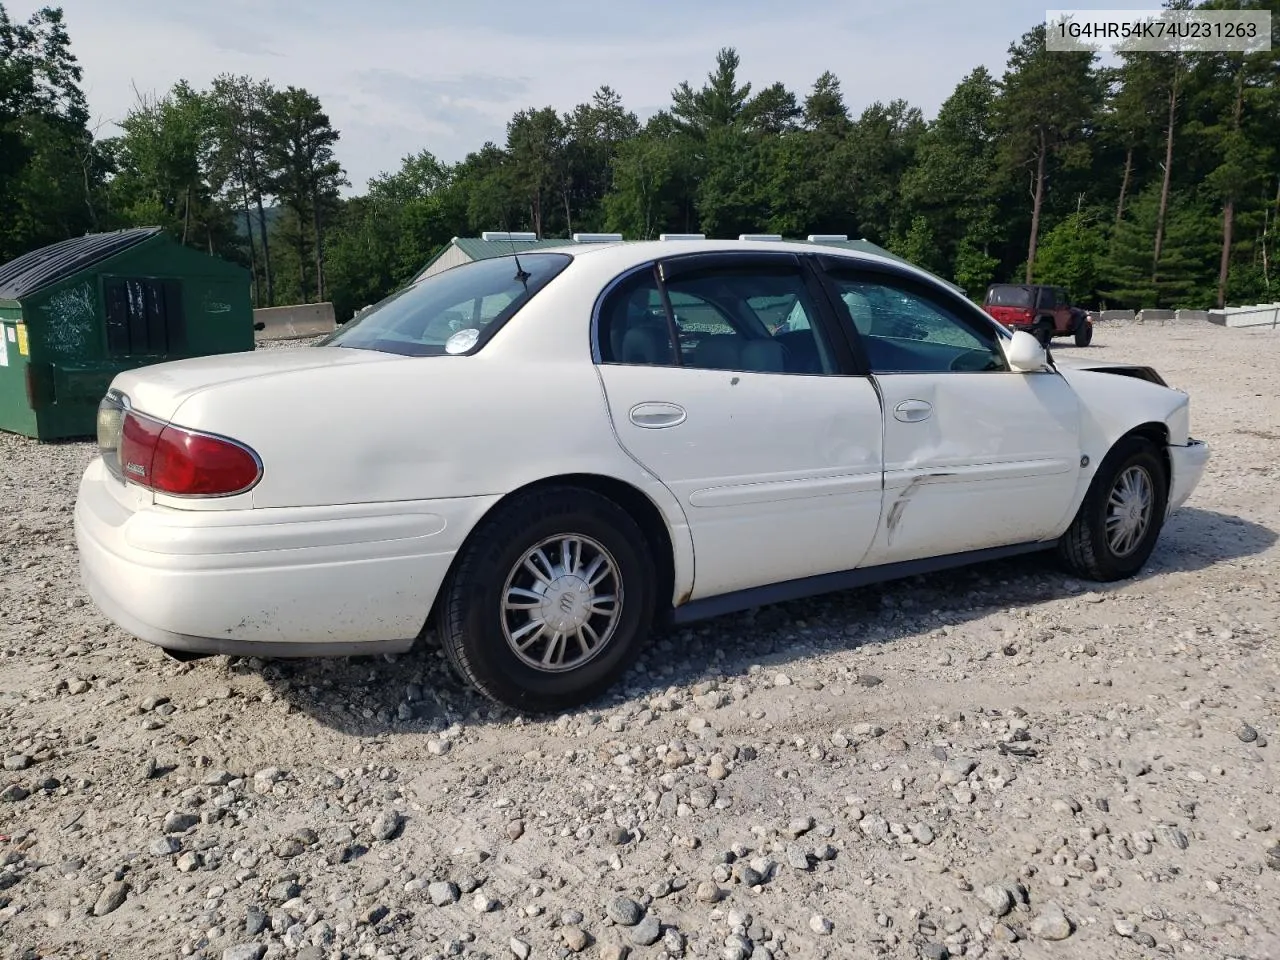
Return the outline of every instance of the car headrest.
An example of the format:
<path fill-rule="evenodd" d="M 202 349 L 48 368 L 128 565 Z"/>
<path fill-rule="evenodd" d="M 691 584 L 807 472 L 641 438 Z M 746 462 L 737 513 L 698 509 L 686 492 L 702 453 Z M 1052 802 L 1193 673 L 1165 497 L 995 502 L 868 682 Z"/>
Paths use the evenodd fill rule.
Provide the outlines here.
<path fill-rule="evenodd" d="M 629 364 L 668 364 L 672 362 L 672 352 L 669 331 L 663 326 L 645 324 L 630 327 L 623 336 L 619 362 Z"/>

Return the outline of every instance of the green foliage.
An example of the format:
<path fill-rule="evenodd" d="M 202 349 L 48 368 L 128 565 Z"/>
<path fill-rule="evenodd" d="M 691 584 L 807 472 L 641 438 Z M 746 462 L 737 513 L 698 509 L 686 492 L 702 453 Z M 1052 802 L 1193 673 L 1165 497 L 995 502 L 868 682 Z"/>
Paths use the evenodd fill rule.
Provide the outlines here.
<path fill-rule="evenodd" d="M 971 299 L 981 302 L 988 286 L 995 281 L 999 260 L 987 253 L 985 248 L 968 235 L 959 241 L 952 274 L 953 280 L 967 292 Z"/>
<path fill-rule="evenodd" d="M 102 186 L 110 167 L 110 151 L 94 141 L 88 127 L 88 113 L 80 84 L 83 73 L 70 48 L 70 38 L 60 9 L 42 8 L 23 23 L 14 23 L 0 2 L 0 212 L 0 264 L 28 250 L 91 230 L 104 221 Z"/>
<path fill-rule="evenodd" d="M 707 81 L 700 90 L 695 91 L 686 80 L 673 90 L 671 116 L 678 131 L 699 141 L 704 140 L 714 131 L 738 125 L 746 113 L 751 89 L 751 83 L 739 85 L 736 74 L 741 61 L 733 48 L 724 48 L 718 51 L 716 69 L 708 74 Z"/>
<path fill-rule="evenodd" d="M 1096 216 L 1085 213 L 1075 213 L 1063 220 L 1045 235 L 1039 246 L 1034 277 L 1035 282 L 1063 286 L 1068 290 L 1073 304 L 1088 304 L 1093 298 L 1097 285 L 1099 265 L 1107 251 L 1105 229 L 1100 225 Z"/>
<path fill-rule="evenodd" d="M 225 253 L 226 239 L 233 233 L 229 209 L 215 201 L 215 187 L 208 176 L 215 147 L 214 113 L 210 101 L 182 81 L 163 97 L 139 96 L 138 102 L 120 124 L 124 134 L 110 143 L 119 169 L 109 186 L 110 201 L 115 214 L 131 224 L 162 226 L 178 241 Z"/>
<path fill-rule="evenodd" d="M 904 205 L 929 222 L 942 264 L 958 263 L 961 241 L 979 226 L 989 229 L 996 219 L 994 109 L 999 89 L 986 68 L 980 66 L 963 79 L 940 109 L 937 118 L 920 137 L 914 161 L 902 178 L 901 191 Z M 973 237 L 965 252 L 972 268 Z M 995 236 L 983 237 L 983 246 Z M 978 271 L 987 274 L 995 266 Z"/>
<path fill-rule="evenodd" d="M 930 221 L 924 215 L 917 215 L 912 220 L 905 234 L 891 242 L 889 247 L 890 251 L 925 269 L 936 272 L 943 269 Z"/>
<path fill-rule="evenodd" d="M 336 316 L 345 322 L 356 310 L 378 301 L 411 278 L 450 238 L 468 231 L 467 198 L 457 187 L 454 171 L 425 150 L 405 158 L 399 171 L 384 173 L 370 181 L 368 193 L 346 203 L 332 229 L 327 252 L 329 278 Z"/>
<path fill-rule="evenodd" d="M 1212 301 L 1216 277 L 1215 263 L 1218 245 L 1212 209 L 1206 201 L 1193 195 L 1178 193 L 1171 196 L 1166 222 L 1166 238 L 1158 271 L 1152 274 L 1151 239 L 1154 235 L 1159 201 L 1157 183 L 1137 196 L 1123 219 L 1115 225 L 1107 253 L 1098 264 L 1099 293 L 1109 308 L 1203 308 Z"/>
<path fill-rule="evenodd" d="M 1089 171 L 1092 157 L 1090 141 L 1101 105 L 1103 88 L 1091 53 L 1051 52 L 1046 48 L 1044 23 L 1040 23 L 1009 48 L 1009 60 L 995 108 L 995 128 L 999 137 L 996 152 L 998 167 L 1010 189 L 1015 191 L 1025 182 L 1032 200 L 1029 224 L 1017 224 L 1027 238 L 1027 280 L 1034 271 L 1036 249 L 1045 213 L 1063 205 L 1066 199 L 1055 185 L 1060 181 L 1070 183 L 1073 174 Z"/>

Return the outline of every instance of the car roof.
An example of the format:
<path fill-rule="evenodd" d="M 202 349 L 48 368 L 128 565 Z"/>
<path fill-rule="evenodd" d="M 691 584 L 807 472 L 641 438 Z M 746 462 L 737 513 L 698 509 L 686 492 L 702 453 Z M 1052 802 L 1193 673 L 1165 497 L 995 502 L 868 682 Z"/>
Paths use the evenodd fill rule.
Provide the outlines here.
<path fill-rule="evenodd" d="M 543 247 L 530 251 L 529 255 L 563 253 L 599 266 L 613 268 L 621 271 L 659 259 L 677 256 L 726 252 L 752 253 L 761 252 L 800 254 L 822 254 L 867 265 L 882 266 L 953 288 L 952 284 L 920 268 L 896 258 L 819 242 L 788 240 L 670 239 L 664 240 L 587 243 L 567 243 L 563 246 Z M 518 255 L 522 252 L 517 247 L 512 253 Z"/>

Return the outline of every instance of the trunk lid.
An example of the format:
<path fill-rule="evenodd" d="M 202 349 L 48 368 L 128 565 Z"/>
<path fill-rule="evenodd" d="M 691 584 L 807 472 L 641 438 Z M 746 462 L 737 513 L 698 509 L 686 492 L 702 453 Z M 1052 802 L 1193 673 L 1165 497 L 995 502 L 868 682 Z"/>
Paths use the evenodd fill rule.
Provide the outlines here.
<path fill-rule="evenodd" d="M 162 421 L 170 420 L 183 402 L 204 389 L 234 382 L 283 375 L 298 371 L 352 364 L 391 362 L 401 358 L 369 350 L 332 347 L 311 347 L 299 349 L 272 349 L 201 357 L 156 364 L 121 373 L 113 380 L 112 387 L 128 396 L 132 407 Z"/>

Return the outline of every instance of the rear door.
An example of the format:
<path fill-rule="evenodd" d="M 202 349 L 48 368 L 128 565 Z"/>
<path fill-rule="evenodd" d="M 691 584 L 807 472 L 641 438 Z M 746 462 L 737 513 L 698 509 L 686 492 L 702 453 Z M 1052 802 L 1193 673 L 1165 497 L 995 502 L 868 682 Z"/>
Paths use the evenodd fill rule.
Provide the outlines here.
<path fill-rule="evenodd" d="M 973 306 L 945 289 L 896 273 L 850 268 L 829 257 L 826 274 L 834 300 L 844 307 L 846 328 L 853 332 L 883 398 L 885 483 L 880 525 L 864 563 L 868 565 L 909 560 L 1040 540 L 1053 533 L 1071 507 L 1080 470 L 1079 409 L 1075 393 L 1055 371 L 1022 374 L 1008 370 L 994 326 Z"/>
<path fill-rule="evenodd" d="M 675 257 L 638 270 L 621 279 L 602 300 L 595 327 L 598 368 L 616 433 L 625 450 L 676 494 L 688 518 L 695 554 L 693 599 L 856 567 L 863 558 L 878 529 L 881 501 L 882 435 L 879 400 L 869 378 L 854 371 L 848 342 L 831 334 L 832 315 L 814 276 L 796 255 L 749 252 Z"/>

